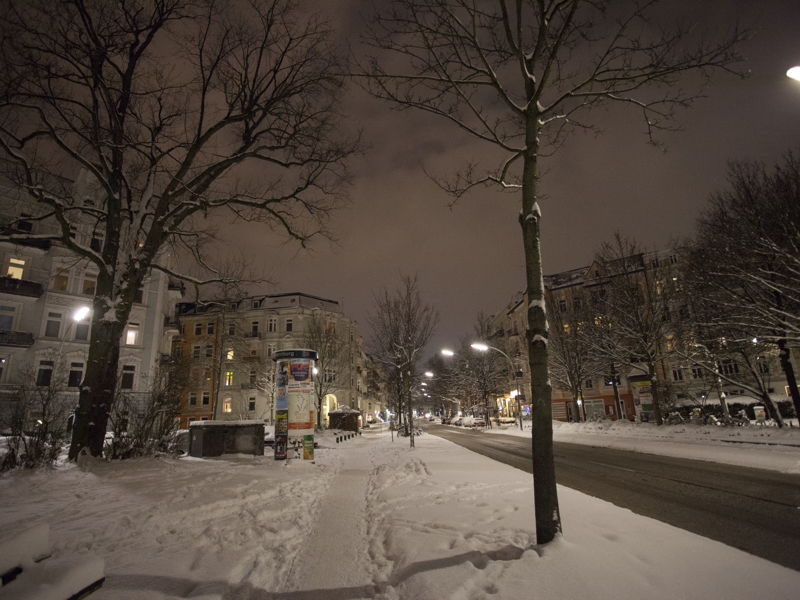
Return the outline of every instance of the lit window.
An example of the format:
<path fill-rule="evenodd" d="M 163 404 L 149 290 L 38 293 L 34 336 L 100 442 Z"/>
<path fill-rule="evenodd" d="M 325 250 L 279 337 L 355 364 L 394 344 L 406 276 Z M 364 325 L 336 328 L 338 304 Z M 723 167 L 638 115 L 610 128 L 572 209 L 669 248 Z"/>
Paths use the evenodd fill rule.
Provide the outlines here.
<path fill-rule="evenodd" d="M 139 329 L 139 323 L 130 323 L 126 334 L 126 338 L 125 345 L 135 345 L 137 344 Z"/>
<path fill-rule="evenodd" d="M 228 349 L 226 355 L 226 359 L 229 360 L 234 360 L 234 350 L 232 349 Z"/>
<path fill-rule="evenodd" d="M 55 291 L 67 291 L 69 282 L 69 269 L 61 269 L 57 271 L 55 276 L 54 276 L 52 289 Z"/>
<path fill-rule="evenodd" d="M 7 272 L 7 276 L 13 278 L 22 279 L 23 277 L 25 262 L 24 260 L 15 258 L 11 258 L 9 261 L 9 266 Z"/>
<path fill-rule="evenodd" d="M 231 413 L 232 411 L 232 399 L 230 398 L 225 398 L 223 401 L 223 412 L 227 413 Z"/>
<path fill-rule="evenodd" d="M 233 377 L 234 373 L 231 371 L 227 371 L 225 375 L 225 386 L 231 386 L 233 383 Z"/>

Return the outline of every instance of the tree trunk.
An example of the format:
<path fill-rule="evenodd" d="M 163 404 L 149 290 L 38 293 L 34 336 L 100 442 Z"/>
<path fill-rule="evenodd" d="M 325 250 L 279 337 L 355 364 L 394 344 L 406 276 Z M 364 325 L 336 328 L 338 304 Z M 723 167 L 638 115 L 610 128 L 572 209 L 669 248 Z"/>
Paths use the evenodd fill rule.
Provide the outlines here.
<path fill-rule="evenodd" d="M 84 381 L 97 382 L 93 388 L 83 384 L 80 389 L 79 403 L 75 421 L 73 436 L 68 456 L 70 460 L 75 460 L 82 449 L 88 448 L 92 456 L 102 456 L 106 429 L 115 398 L 120 352 L 120 344 L 124 328 L 122 322 L 102 320 L 103 313 L 95 300 L 95 309 L 91 331 L 91 339 Z"/>
<path fill-rule="evenodd" d="M 553 450 L 551 388 L 549 376 L 547 343 L 548 338 L 540 241 L 540 227 L 541 213 L 537 202 L 539 135 L 538 115 L 532 107 L 527 119 L 526 144 L 523 167 L 522 204 L 520 219 L 523 235 L 528 305 L 528 323 L 527 338 L 531 383 L 532 458 L 537 545 L 551 542 L 562 530 L 556 483 Z"/>
<path fill-rule="evenodd" d="M 789 354 L 789 349 L 786 345 L 786 339 L 780 339 L 777 343 L 779 350 L 779 354 L 780 362 L 784 372 L 789 390 L 789 394 L 792 399 L 793 405 L 795 409 L 796 416 L 800 419 L 800 393 L 794 371 Z"/>

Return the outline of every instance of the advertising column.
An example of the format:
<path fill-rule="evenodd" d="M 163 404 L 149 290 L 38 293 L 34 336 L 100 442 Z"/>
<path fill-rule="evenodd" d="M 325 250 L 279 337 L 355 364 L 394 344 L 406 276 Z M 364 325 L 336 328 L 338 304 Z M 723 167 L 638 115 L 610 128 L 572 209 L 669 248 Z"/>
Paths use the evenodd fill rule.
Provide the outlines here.
<path fill-rule="evenodd" d="M 271 356 L 276 363 L 276 385 L 275 398 L 276 414 L 275 437 L 275 460 L 286 460 L 289 446 L 303 448 L 304 437 L 306 445 L 310 442 L 313 449 L 313 438 L 316 406 L 313 379 L 314 364 L 318 354 L 311 350 L 285 350 L 276 352 Z M 309 455 L 304 451 L 304 456 Z"/>

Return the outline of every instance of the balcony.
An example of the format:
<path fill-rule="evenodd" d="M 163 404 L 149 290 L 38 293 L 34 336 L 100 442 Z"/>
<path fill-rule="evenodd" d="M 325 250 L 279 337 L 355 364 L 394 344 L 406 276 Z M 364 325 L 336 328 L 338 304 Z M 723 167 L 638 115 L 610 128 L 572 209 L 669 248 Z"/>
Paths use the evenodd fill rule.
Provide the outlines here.
<path fill-rule="evenodd" d="M 42 296 L 44 292 L 43 286 L 36 282 L 8 277 L 0 277 L 0 292 L 37 298 Z"/>
<path fill-rule="evenodd" d="M 0 346 L 29 347 L 34 344 L 34 338 L 33 333 L 12 331 L 0 331 Z"/>
<path fill-rule="evenodd" d="M 263 333 L 261 332 L 245 332 L 243 335 L 244 338 L 261 339 L 263 339 Z"/>

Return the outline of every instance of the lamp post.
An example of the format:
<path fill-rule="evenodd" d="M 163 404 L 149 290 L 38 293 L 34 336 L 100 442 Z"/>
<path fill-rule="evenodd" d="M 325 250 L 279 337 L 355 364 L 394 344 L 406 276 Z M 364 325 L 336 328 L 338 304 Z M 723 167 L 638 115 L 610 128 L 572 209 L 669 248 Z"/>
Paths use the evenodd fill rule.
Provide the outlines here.
<path fill-rule="evenodd" d="M 519 392 L 520 388 L 515 366 L 510 356 L 503 351 L 495 347 L 479 343 L 474 343 L 470 346 L 476 350 L 483 352 L 490 350 L 495 350 L 504 356 L 508 360 L 515 383 L 516 390 Z M 516 398 L 520 429 L 523 429 L 522 415 L 520 402 L 519 399 L 519 394 L 517 394 L 515 400 Z"/>
<path fill-rule="evenodd" d="M 61 342 L 59 346 L 58 354 L 59 364 L 63 353 L 63 348 L 69 334 L 71 328 L 76 324 L 82 321 L 87 317 L 91 310 L 88 306 L 82 306 L 73 312 L 72 317 L 66 328 Z M 73 427 L 77 406 L 67 420 L 67 433 L 71 435 L 75 433 Z M 70 437 L 70 444 L 72 440 Z"/>

